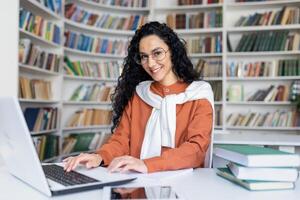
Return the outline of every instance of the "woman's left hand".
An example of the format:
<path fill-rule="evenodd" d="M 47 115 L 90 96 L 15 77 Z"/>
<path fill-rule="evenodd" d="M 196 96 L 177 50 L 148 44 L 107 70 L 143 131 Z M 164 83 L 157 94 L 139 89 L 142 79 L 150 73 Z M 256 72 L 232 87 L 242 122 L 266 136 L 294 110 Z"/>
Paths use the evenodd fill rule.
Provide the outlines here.
<path fill-rule="evenodd" d="M 111 172 L 119 172 L 134 171 L 143 173 L 147 173 L 148 171 L 147 167 L 143 161 L 139 159 L 135 158 L 131 156 L 120 156 L 122 157 L 118 157 L 114 158 L 108 167 L 108 171 Z"/>

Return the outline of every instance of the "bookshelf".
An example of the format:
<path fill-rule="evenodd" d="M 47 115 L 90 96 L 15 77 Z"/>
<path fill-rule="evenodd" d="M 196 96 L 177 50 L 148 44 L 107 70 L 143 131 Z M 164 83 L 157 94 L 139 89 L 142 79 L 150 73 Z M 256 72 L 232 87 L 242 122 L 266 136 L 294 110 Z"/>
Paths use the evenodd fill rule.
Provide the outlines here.
<path fill-rule="evenodd" d="M 98 109 L 111 110 L 111 102 L 107 101 L 76 101 L 70 100 L 70 98 L 75 89 L 81 85 L 85 85 L 82 87 L 92 87 L 96 84 L 104 84 L 105 86 L 112 87 L 116 85 L 117 81 L 117 76 L 111 74 L 112 65 L 115 73 L 121 73 L 115 71 L 116 67 L 121 70 L 122 61 L 125 55 L 125 51 L 123 50 L 119 52 L 85 51 L 75 48 L 71 48 L 72 44 L 63 47 L 64 55 L 68 57 L 71 62 L 81 61 L 81 70 L 85 66 L 90 69 L 89 63 L 98 63 L 98 68 L 106 68 L 108 71 L 102 72 L 100 77 L 99 75 L 87 76 L 86 74 L 74 75 L 63 73 L 62 96 L 62 105 L 63 109 L 61 122 L 62 126 L 61 134 L 65 142 L 77 134 L 79 141 L 81 133 L 83 135 L 91 133 L 101 133 L 100 143 L 105 140 L 104 136 L 110 132 L 111 124 L 91 125 L 80 125 L 73 127 L 66 126 L 70 121 L 70 117 L 78 110 Z M 72 1 L 66 1 L 64 24 L 65 28 L 65 32 L 68 31 L 73 32 L 94 38 L 106 39 L 110 41 L 115 41 L 119 40 L 125 42 L 129 41 L 135 31 L 133 27 L 126 27 L 126 25 L 119 22 L 123 20 L 126 22 L 132 16 L 139 16 L 138 24 L 142 24 L 142 16 L 148 16 L 151 10 L 147 4 L 145 7 L 132 7 L 116 5 L 109 5 L 103 4 L 101 0 L 99 3 L 85 0 L 74 0 Z M 98 16 L 96 22 L 92 23 L 84 23 L 84 19 L 80 22 L 75 20 L 76 11 L 72 13 L 70 7 L 72 7 L 83 12 Z M 102 17 L 106 15 L 113 20 L 115 20 L 115 24 L 120 23 L 116 29 L 117 26 L 112 27 L 108 24 L 104 25 L 100 23 Z M 62 153 L 61 158 L 71 155 L 75 155 L 81 152 L 69 152 L 66 143 L 63 151 L 70 153 Z M 144 1 L 131 1 L 141 3 Z M 89 148 L 86 152 L 92 152 Z M 104 72 L 106 75 L 102 76 Z"/>
<path fill-rule="evenodd" d="M 29 125 L 30 132 L 37 149 L 40 159 L 44 162 L 50 162 L 58 159 L 61 144 L 61 140 L 60 136 L 61 130 L 59 125 L 62 108 L 61 97 L 61 92 L 60 88 L 62 84 L 61 70 L 63 54 L 62 40 L 63 34 L 63 1 L 51 1 L 51 5 L 45 5 L 41 2 L 33 0 L 19 0 L 20 7 L 19 22 L 19 62 L 18 66 L 20 81 L 22 77 L 30 81 L 27 89 L 25 82 L 19 81 L 19 101 L 24 114 L 27 112 L 27 117 L 25 117 Z M 33 95 L 28 98 L 24 98 L 22 92 L 29 92 Z M 42 94 L 44 95 L 46 90 L 48 98 L 40 98 Z M 47 81 L 47 86 L 43 85 L 43 81 Z"/>
<path fill-rule="evenodd" d="M 187 28 L 174 28 L 177 33 L 188 42 L 194 39 L 200 41 L 205 38 L 210 38 L 210 42 L 218 43 L 218 49 L 207 51 L 189 50 L 189 56 L 196 67 L 200 59 L 208 62 L 210 66 L 215 65 L 219 72 L 209 71 L 212 75 L 204 76 L 204 80 L 209 81 L 214 88 L 218 88 L 215 104 L 217 116 L 215 127 L 215 144 L 243 144 L 247 143 L 260 145 L 291 146 L 296 147 L 300 146 L 299 127 L 286 127 L 282 126 L 276 127 L 261 127 L 231 126 L 225 121 L 231 113 L 237 113 L 260 112 L 265 113 L 280 110 L 292 110 L 297 106 L 288 100 L 284 101 L 227 101 L 227 91 L 230 85 L 243 85 L 245 93 L 250 93 L 262 88 L 267 88 L 271 85 L 290 84 L 294 81 L 300 79 L 300 75 L 278 76 L 259 76 L 255 77 L 249 76 L 227 76 L 227 65 L 232 62 L 267 62 L 299 58 L 300 50 L 282 51 L 262 51 L 236 52 L 228 50 L 226 38 L 228 37 L 232 48 L 236 48 L 243 34 L 272 32 L 277 31 L 289 31 L 295 33 L 300 33 L 300 24 L 275 25 L 263 26 L 251 26 L 235 27 L 234 25 L 241 16 L 248 16 L 256 12 L 261 13 L 281 9 L 285 6 L 300 7 L 300 0 L 247 2 L 241 3 L 236 3 L 232 0 L 209 4 L 204 0 L 202 5 L 178 5 L 176 0 L 148 0 L 146 6 L 141 8 L 102 4 L 86 0 L 62 0 L 62 11 L 58 14 L 35 0 L 20 0 L 20 6 L 32 13 L 60 27 L 60 43 L 54 42 L 19 27 L 19 39 L 28 39 L 35 45 L 48 52 L 62 56 L 57 71 L 45 69 L 23 63 L 18 64 L 19 75 L 31 79 L 42 79 L 52 83 L 52 99 L 19 99 L 23 110 L 30 108 L 54 107 L 58 108 L 57 125 L 54 129 L 31 132 L 32 136 L 56 135 L 59 139 L 58 150 L 61 154 L 44 160 L 51 161 L 70 155 L 74 155 L 79 152 L 73 152 L 69 154 L 62 154 L 64 139 L 73 134 L 96 133 L 106 133 L 110 131 L 111 124 L 69 127 L 65 126 L 75 112 L 84 109 L 111 109 L 111 103 L 107 101 L 72 101 L 70 98 L 75 89 L 82 85 L 92 86 L 97 83 L 112 86 L 116 85 L 117 81 L 116 77 L 79 76 L 67 74 L 65 70 L 66 63 L 62 62 L 65 55 L 72 61 L 103 63 L 115 62 L 122 63 L 125 54 L 109 53 L 98 51 L 84 51 L 77 48 L 71 48 L 65 45 L 64 36 L 68 30 L 77 34 L 83 34 L 92 38 L 104 38 L 112 41 L 121 40 L 127 42 L 134 33 L 134 30 L 98 27 L 75 21 L 64 16 L 70 11 L 65 10 L 65 5 L 74 4 L 84 11 L 101 16 L 104 13 L 108 13 L 112 16 L 124 17 L 125 19 L 132 15 L 147 16 L 149 20 L 156 20 L 167 23 L 167 15 L 185 14 L 190 17 L 199 13 L 208 13 L 207 16 L 214 16 L 216 22 L 208 22 L 203 27 Z M 218 21 L 219 25 L 214 26 Z"/>
<path fill-rule="evenodd" d="M 230 52 L 227 47 L 226 37 L 230 37 L 231 45 L 235 48 L 242 34 L 249 33 L 260 33 L 278 31 L 283 31 L 300 32 L 300 24 L 273 25 L 269 26 L 251 26 L 235 27 L 234 25 L 241 16 L 246 16 L 257 12 L 276 11 L 280 10 L 285 6 L 295 6 L 299 8 L 300 2 L 295 0 L 287 1 L 271 1 L 249 2 L 237 3 L 233 0 L 227 0 L 222 3 L 208 5 L 204 0 L 202 5 L 185 5 L 179 6 L 177 0 L 167 0 L 163 2 L 152 1 L 151 9 L 152 19 L 167 22 L 166 16 L 171 13 L 194 13 L 219 9 L 222 10 L 223 27 L 219 27 L 180 29 L 175 29 L 179 36 L 185 38 L 193 38 L 198 36 L 218 34 L 222 34 L 222 53 L 190 53 L 189 55 L 192 60 L 212 58 L 220 57 L 222 64 L 222 72 L 221 76 L 204 76 L 204 80 L 211 82 L 221 82 L 222 86 L 222 96 L 220 100 L 215 101 L 215 108 L 222 108 L 221 119 L 223 125 L 215 125 L 215 144 L 248 144 L 266 145 L 285 146 L 300 146 L 299 139 L 299 127 L 257 127 L 229 126 L 226 121 L 228 115 L 232 112 L 243 112 L 247 114 L 248 110 L 270 112 L 274 112 L 278 109 L 290 110 L 296 107 L 295 103 L 288 101 L 274 101 L 270 102 L 258 101 L 239 101 L 231 102 L 227 100 L 227 90 L 229 85 L 234 84 L 242 84 L 250 93 L 263 87 L 267 87 L 271 85 L 290 84 L 295 80 L 299 80 L 300 75 L 288 76 L 271 76 L 249 77 L 239 77 L 227 76 L 226 71 L 226 66 L 228 62 L 236 62 L 247 61 L 251 62 L 258 61 L 264 61 L 299 58 L 299 49 L 291 51 L 270 51 L 248 52 Z M 280 138 L 277 142 L 274 138 Z M 261 136 L 262 140 L 258 140 Z"/>
<path fill-rule="evenodd" d="M 275 1 L 245 2 L 237 3 L 232 0 L 228 0 L 224 5 L 227 12 L 225 12 L 225 34 L 229 39 L 233 48 L 235 50 L 243 34 L 249 34 L 254 33 L 259 34 L 284 31 L 288 31 L 294 33 L 299 33 L 300 29 L 300 24 L 277 24 L 245 26 L 235 26 L 235 24 L 242 16 L 247 17 L 256 13 L 265 13 L 278 12 L 285 7 L 300 7 L 300 1 L 295 0 L 285 1 Z M 232 126 L 227 123 L 223 130 L 224 135 L 218 134 L 214 143 L 221 144 L 228 144 L 232 143 L 245 144 L 268 145 L 279 146 L 279 148 L 287 147 L 293 152 L 299 152 L 299 127 L 273 126 Z M 289 85 L 300 78 L 299 74 L 284 76 L 273 75 L 252 77 L 250 76 L 241 77 L 235 76 L 226 76 L 225 72 L 224 77 L 224 85 L 226 89 L 235 84 L 242 85 L 244 89 L 244 95 L 247 96 L 251 93 L 270 86 Z M 243 101 L 227 101 L 225 98 L 224 107 L 224 119 L 228 119 L 228 116 L 232 113 L 240 113 L 245 114 L 251 112 L 263 113 L 281 111 L 290 111 L 296 109 L 296 104 L 288 100 L 282 101 L 247 101 L 245 97 Z M 268 62 L 289 59 L 299 59 L 299 48 L 287 51 L 278 50 L 272 51 L 257 51 L 237 52 L 229 51 L 228 48 L 225 48 L 224 60 L 225 66 L 223 66 L 226 72 L 226 63 L 237 62 Z M 267 23 L 261 20 L 259 23 Z M 270 18 L 271 14 L 265 20 Z M 271 66 L 275 68 L 276 64 Z M 292 67 L 292 65 L 287 67 Z"/>

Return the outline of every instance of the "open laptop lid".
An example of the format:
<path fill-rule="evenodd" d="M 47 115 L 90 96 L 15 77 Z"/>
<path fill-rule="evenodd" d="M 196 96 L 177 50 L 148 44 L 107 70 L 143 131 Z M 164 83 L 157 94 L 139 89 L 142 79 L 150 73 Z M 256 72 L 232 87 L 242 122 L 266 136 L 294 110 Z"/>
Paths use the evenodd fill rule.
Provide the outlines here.
<path fill-rule="evenodd" d="M 47 181 L 41 166 L 37 153 L 33 144 L 31 136 L 19 104 L 16 98 L 10 97 L 0 97 L 0 151 L 7 168 L 10 173 L 43 193 L 51 197 L 51 192 L 48 185 Z"/>

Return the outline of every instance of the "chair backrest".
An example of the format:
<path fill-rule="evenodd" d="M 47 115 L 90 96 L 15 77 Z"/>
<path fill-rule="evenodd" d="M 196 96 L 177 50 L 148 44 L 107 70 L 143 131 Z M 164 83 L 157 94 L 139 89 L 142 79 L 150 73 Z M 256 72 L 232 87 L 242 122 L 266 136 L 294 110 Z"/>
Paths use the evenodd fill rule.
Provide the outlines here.
<path fill-rule="evenodd" d="M 211 134 L 211 139 L 210 144 L 207 150 L 205 157 L 204 164 L 204 168 L 212 168 L 212 163 L 213 153 L 213 149 L 214 133 L 214 126 L 213 126 Z"/>

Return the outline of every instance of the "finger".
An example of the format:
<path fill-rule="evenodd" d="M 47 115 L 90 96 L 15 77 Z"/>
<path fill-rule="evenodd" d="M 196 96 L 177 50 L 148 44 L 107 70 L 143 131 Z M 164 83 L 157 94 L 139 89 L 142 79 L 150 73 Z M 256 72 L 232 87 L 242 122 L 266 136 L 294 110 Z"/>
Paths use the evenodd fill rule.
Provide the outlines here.
<path fill-rule="evenodd" d="M 75 169 L 80 163 L 84 163 L 89 161 L 91 159 L 88 154 L 80 154 L 76 159 L 74 163 L 73 161 L 73 165 L 71 169 L 71 170 L 75 170 Z"/>
<path fill-rule="evenodd" d="M 87 166 L 85 167 L 89 169 L 97 166 L 94 165 L 96 165 L 93 160 L 92 162 L 91 160 L 87 162 L 86 162 L 85 166 Z"/>
<path fill-rule="evenodd" d="M 134 161 L 130 158 L 124 158 L 120 160 L 119 160 L 115 163 L 108 169 L 110 173 L 111 172 L 119 172 L 124 165 L 127 165 L 132 163 Z"/>
<path fill-rule="evenodd" d="M 68 157 L 64 159 L 63 162 L 67 162 L 73 158 L 75 157 Z"/>
<path fill-rule="evenodd" d="M 120 167 L 118 166 L 122 166 L 124 164 L 125 160 L 123 157 L 118 157 L 120 158 L 115 158 L 110 164 L 108 167 L 108 171 L 111 172 L 112 172 L 116 169 Z"/>
<path fill-rule="evenodd" d="M 77 158 L 78 157 L 74 157 L 73 159 L 69 161 L 68 166 L 66 170 L 68 172 L 70 172 Z"/>
<path fill-rule="evenodd" d="M 68 158 L 68 160 L 64 162 L 64 170 L 65 170 L 69 167 L 71 163 L 74 158 L 73 156 L 72 158 Z"/>
<path fill-rule="evenodd" d="M 77 165 L 78 164 L 76 164 L 79 159 L 81 159 L 81 156 L 80 155 L 75 157 L 69 162 L 69 165 L 67 169 L 67 173 L 68 172 L 75 169 Z"/>
<path fill-rule="evenodd" d="M 138 171 L 137 166 L 133 164 L 128 164 L 126 165 L 122 168 L 121 168 L 120 172 L 123 173 L 125 173 L 131 171 Z"/>

